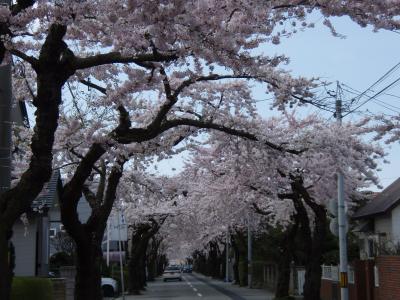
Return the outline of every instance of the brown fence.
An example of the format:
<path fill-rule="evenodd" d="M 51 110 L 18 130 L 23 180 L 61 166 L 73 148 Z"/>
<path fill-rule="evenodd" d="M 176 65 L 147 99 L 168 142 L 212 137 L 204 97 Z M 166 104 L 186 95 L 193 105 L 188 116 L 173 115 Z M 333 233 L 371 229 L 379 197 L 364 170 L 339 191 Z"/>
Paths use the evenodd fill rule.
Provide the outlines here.
<path fill-rule="evenodd" d="M 400 300 L 400 256 L 380 256 L 373 260 L 360 260 L 353 263 L 353 274 L 349 273 L 349 300 Z M 331 270 L 326 269 L 323 266 L 323 276 L 321 284 L 321 300 L 340 300 L 340 287 L 338 283 L 337 270 L 333 266 Z"/>

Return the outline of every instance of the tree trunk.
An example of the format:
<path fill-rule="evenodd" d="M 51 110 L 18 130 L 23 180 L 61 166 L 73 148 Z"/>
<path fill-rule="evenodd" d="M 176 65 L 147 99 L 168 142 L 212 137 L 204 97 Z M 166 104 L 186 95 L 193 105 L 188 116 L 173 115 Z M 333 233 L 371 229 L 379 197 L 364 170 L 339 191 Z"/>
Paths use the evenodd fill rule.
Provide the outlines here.
<path fill-rule="evenodd" d="M 141 273 L 140 280 L 141 288 L 142 290 L 146 290 L 147 282 L 146 269 L 146 250 L 148 242 L 145 241 L 143 242 L 147 245 L 144 245 L 144 250 L 141 254 L 140 263 L 140 275 Z"/>
<path fill-rule="evenodd" d="M 326 238 L 327 222 L 326 211 L 324 207 L 315 202 L 315 201 L 304 186 L 302 177 L 295 177 L 292 186 L 295 197 L 293 198 L 300 224 L 302 236 L 304 240 L 306 259 L 306 269 L 304 289 L 303 292 L 304 300 L 320 300 L 320 295 L 321 279 L 322 271 L 321 267 L 324 250 L 324 242 Z M 310 223 L 307 212 L 304 205 L 304 201 L 314 214 L 314 229 L 311 234 Z"/>
<path fill-rule="evenodd" d="M 12 283 L 13 271 L 12 262 L 9 258 L 9 240 L 7 236 L 3 234 L 2 235 L 3 231 L 0 231 L 0 268 L 1 272 L 0 279 L 0 299 L 10 299 L 11 287 Z"/>
<path fill-rule="evenodd" d="M 158 254 L 160 245 L 162 240 L 159 238 L 154 237 L 151 241 L 150 246 L 147 257 L 148 277 L 148 281 L 154 281 L 156 276 L 159 274 L 157 274 Z"/>
<path fill-rule="evenodd" d="M 236 240 L 233 235 L 231 238 L 232 245 L 234 252 L 234 259 L 233 268 L 234 284 L 240 284 L 239 272 L 239 268 L 240 252 L 238 247 L 236 243 Z"/>
<path fill-rule="evenodd" d="M 77 259 L 76 263 L 77 271 L 75 279 L 75 300 L 85 300 L 89 299 L 94 300 L 102 300 L 101 279 L 101 265 L 102 259 L 101 242 L 95 242 L 95 244 L 88 243 L 84 245 L 77 245 L 76 251 Z"/>
<path fill-rule="evenodd" d="M 144 289 L 145 278 L 142 277 L 145 275 L 143 271 L 144 267 L 143 256 L 141 252 L 142 245 L 138 245 L 140 242 L 135 245 L 137 246 L 132 245 L 132 248 L 137 248 L 132 251 L 131 252 L 131 256 L 128 267 L 129 267 L 129 291 L 131 294 L 138 295 L 140 294 L 140 291 Z"/>
<path fill-rule="evenodd" d="M 289 228 L 284 234 L 284 238 L 282 239 L 280 249 L 281 247 L 282 251 L 278 264 L 278 269 L 279 271 L 275 296 L 276 299 L 288 299 L 290 295 L 289 296 L 290 276 L 291 270 L 290 265 L 291 267 L 291 262 L 294 258 L 295 244 L 295 238 L 297 233 L 298 225 L 296 220 L 295 223 L 291 226 Z"/>
<path fill-rule="evenodd" d="M 129 292 L 136 295 L 140 294 L 140 290 L 144 290 L 146 285 L 146 253 L 148 244 L 150 239 L 159 229 L 159 225 L 155 222 L 153 222 L 152 225 L 146 224 L 141 224 L 137 226 L 137 229 L 132 232 L 132 237 L 131 244 L 132 242 L 130 259 L 128 267 L 129 269 Z"/>
<path fill-rule="evenodd" d="M 309 300 L 320 299 L 320 295 L 321 279 L 322 271 L 321 266 L 322 262 L 322 258 L 324 251 L 324 243 L 326 238 L 327 232 L 327 221 L 325 209 L 321 206 L 315 204 L 313 210 L 315 213 L 315 227 L 312 240 L 312 249 L 308 258 L 308 262 L 306 270 L 304 290 L 304 299 Z"/>

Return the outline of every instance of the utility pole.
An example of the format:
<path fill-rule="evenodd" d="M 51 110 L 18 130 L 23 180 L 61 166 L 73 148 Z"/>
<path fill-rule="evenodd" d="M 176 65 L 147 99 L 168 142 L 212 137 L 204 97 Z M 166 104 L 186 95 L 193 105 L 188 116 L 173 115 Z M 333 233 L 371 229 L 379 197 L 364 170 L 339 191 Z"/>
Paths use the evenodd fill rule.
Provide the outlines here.
<path fill-rule="evenodd" d="M 0 68 L 0 195 L 6 191 L 10 188 L 11 178 L 11 109 L 12 105 L 11 78 L 11 69 L 10 65 L 2 65 Z"/>
<path fill-rule="evenodd" d="M 106 261 L 107 267 L 109 267 L 110 257 L 110 218 L 108 218 L 107 223 L 107 232 L 106 237 L 107 235 L 106 242 Z"/>
<path fill-rule="evenodd" d="M 247 228 L 248 234 L 248 287 L 251 288 L 252 286 L 252 271 L 253 273 L 252 266 L 252 239 L 250 221 L 250 209 L 248 212 Z"/>
<path fill-rule="evenodd" d="M 226 272 L 225 281 L 228 282 L 229 282 L 229 226 L 226 233 L 226 246 L 225 250 L 226 252 Z"/>
<path fill-rule="evenodd" d="M 12 97 L 11 68 L 7 54 L 0 66 L 0 195 L 9 189 L 11 184 L 11 146 L 12 142 L 11 137 L 11 119 Z M 0 6 L 11 6 L 11 0 L 0 0 Z"/>
<path fill-rule="evenodd" d="M 120 269 L 121 287 L 121 289 L 122 299 L 125 300 L 125 295 L 124 276 L 123 267 L 122 256 L 121 237 L 121 219 L 122 215 L 120 209 L 117 210 L 118 224 L 118 243 L 119 253 Z"/>
<path fill-rule="evenodd" d="M 346 224 L 347 220 L 345 212 L 344 189 L 344 178 L 343 174 L 341 170 L 339 170 L 337 175 L 338 195 L 338 208 L 339 240 L 340 262 L 340 278 L 341 296 L 341 300 L 348 300 L 348 268 L 347 245 L 347 228 Z M 336 117 L 339 127 L 342 123 L 342 103 L 340 91 L 340 86 L 337 82 L 336 103 Z"/>

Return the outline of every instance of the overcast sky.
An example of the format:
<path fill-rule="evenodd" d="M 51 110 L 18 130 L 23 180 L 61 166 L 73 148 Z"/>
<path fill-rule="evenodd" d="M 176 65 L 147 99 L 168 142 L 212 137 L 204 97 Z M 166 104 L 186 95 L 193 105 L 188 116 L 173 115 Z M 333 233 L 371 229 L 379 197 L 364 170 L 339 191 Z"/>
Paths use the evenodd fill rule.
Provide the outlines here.
<path fill-rule="evenodd" d="M 321 77 L 324 81 L 334 82 L 339 81 L 359 91 L 363 91 L 400 61 L 399 51 L 400 47 L 400 34 L 387 31 L 373 32 L 372 28 L 362 28 L 346 17 L 336 18 L 332 21 L 338 33 L 346 36 L 346 38 L 333 37 L 328 28 L 322 25 L 322 19 L 316 15 L 311 17 L 317 22 L 315 28 L 300 32 L 290 38 L 281 40 L 281 44 L 277 45 L 268 44 L 262 51 L 271 56 L 275 54 L 284 54 L 290 58 L 290 63 L 288 67 L 294 74 L 309 77 Z M 358 118 L 367 110 L 375 114 L 383 113 L 392 114 L 400 111 L 400 98 L 384 95 L 378 98 L 382 102 L 376 103 L 370 101 L 359 109 L 360 112 L 347 116 L 344 120 L 353 120 Z M 400 176 L 400 146 L 396 144 L 391 146 L 385 146 L 390 164 L 382 164 L 382 170 L 379 174 L 381 185 L 385 187 Z M 182 165 L 182 158 L 160 163 L 160 170 L 169 174 L 177 172 Z M 400 71 L 396 71 L 393 75 L 376 87 L 375 91 L 378 91 L 400 77 Z M 270 112 L 268 101 L 258 103 L 259 110 L 262 115 L 267 116 L 278 112 Z M 268 98 L 261 90 L 254 90 L 255 99 L 263 99 Z M 387 92 L 400 97 L 400 90 L 397 86 Z M 350 99 L 353 95 L 345 92 L 345 98 Z M 311 107 L 309 111 L 315 111 Z M 382 104 L 386 106 L 391 109 L 385 108 Z"/>

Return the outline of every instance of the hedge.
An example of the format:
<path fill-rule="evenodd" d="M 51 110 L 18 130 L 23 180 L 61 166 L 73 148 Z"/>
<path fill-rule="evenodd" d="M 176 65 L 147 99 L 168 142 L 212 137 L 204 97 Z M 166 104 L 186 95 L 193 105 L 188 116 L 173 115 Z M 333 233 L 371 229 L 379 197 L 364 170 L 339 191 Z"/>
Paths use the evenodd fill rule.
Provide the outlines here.
<path fill-rule="evenodd" d="M 53 289 L 52 285 L 51 280 L 47 278 L 33 277 L 15 277 L 13 279 L 11 295 L 11 300 L 53 300 Z"/>

